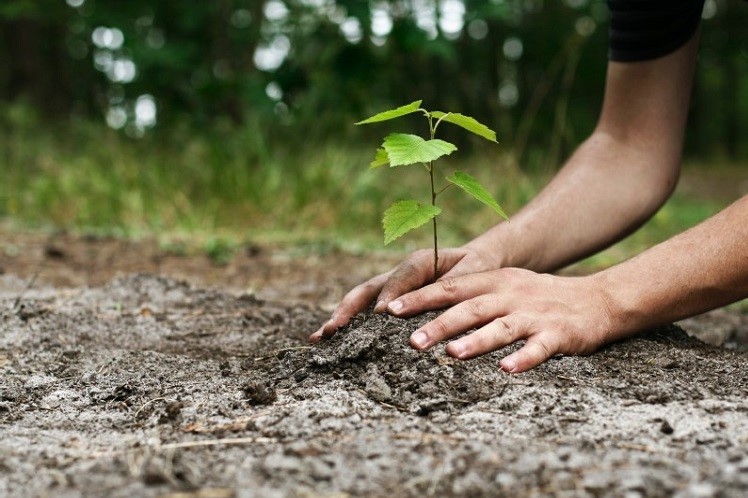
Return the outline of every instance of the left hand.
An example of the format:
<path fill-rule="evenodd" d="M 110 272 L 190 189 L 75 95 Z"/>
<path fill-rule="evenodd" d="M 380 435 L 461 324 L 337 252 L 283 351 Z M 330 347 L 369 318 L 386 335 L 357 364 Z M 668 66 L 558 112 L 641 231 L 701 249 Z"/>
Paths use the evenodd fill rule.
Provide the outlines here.
<path fill-rule="evenodd" d="M 390 302 L 412 290 L 421 288 L 424 284 L 433 281 L 433 252 L 429 250 L 421 250 L 413 253 L 397 267 L 390 271 L 376 276 L 352 289 L 337 306 L 331 318 L 310 336 L 310 342 L 316 343 L 335 334 L 338 329 L 348 324 L 351 318 L 366 309 L 375 300 L 374 313 L 383 313 Z M 472 248 L 469 244 L 459 248 L 444 249 L 440 252 L 439 267 L 440 280 L 446 278 L 499 268 L 500 264 L 488 251 Z"/>
<path fill-rule="evenodd" d="M 535 367 L 557 354 L 576 355 L 590 354 L 617 336 L 603 287 L 592 277 L 561 277 L 515 268 L 505 268 L 496 270 L 444 279 L 404 295 L 389 304 L 387 311 L 396 316 L 410 316 L 426 311 L 452 306 L 440 316 L 413 333 L 409 341 L 414 348 L 423 350 L 475 328 L 473 332 L 449 343 L 446 347 L 447 354 L 459 359 L 469 359 L 501 348 L 519 340 L 527 341 L 523 347 L 500 362 L 501 369 L 511 373 L 519 373 Z"/>

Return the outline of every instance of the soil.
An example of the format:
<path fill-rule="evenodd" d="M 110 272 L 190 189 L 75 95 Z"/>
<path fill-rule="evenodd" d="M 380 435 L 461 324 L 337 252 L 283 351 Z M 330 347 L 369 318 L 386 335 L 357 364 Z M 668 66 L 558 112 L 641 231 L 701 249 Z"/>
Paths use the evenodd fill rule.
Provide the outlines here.
<path fill-rule="evenodd" d="M 326 319 L 332 305 L 350 285 L 393 264 L 393 257 L 252 247 L 241 250 L 227 265 L 217 265 L 207 257 L 166 254 L 155 242 L 0 232 L 0 496 L 226 498 L 230 497 L 457 496 L 623 496 L 742 497 L 748 494 L 748 315 L 735 310 L 719 310 L 612 345 L 588 357 L 557 357 L 533 371 L 513 376 L 500 372 L 497 361 L 516 346 L 464 363 L 447 357 L 442 346 L 421 354 L 407 346 L 408 334 L 434 314 L 407 320 L 365 313 L 331 339 L 311 347 L 305 337 Z"/>

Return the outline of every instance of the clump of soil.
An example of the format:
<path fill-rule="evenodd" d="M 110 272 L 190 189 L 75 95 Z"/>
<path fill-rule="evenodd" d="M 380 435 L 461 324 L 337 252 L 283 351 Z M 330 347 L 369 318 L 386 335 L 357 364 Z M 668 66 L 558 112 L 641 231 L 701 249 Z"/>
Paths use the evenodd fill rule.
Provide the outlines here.
<path fill-rule="evenodd" d="M 365 394 L 372 400 L 402 411 L 423 415 L 435 410 L 450 410 L 484 400 L 496 395 L 510 380 L 499 371 L 495 355 L 488 355 L 471 362 L 463 362 L 447 356 L 443 347 L 435 348 L 427 353 L 418 352 L 408 345 L 408 337 L 413 330 L 436 317 L 438 313 L 428 313 L 414 319 L 399 319 L 385 314 L 377 315 L 370 311 L 354 318 L 350 324 L 330 339 L 325 340 L 312 350 L 291 352 L 272 370 L 272 379 L 281 386 L 290 386 L 293 381 L 301 386 L 332 380 L 338 380 Z"/>
<path fill-rule="evenodd" d="M 432 315 L 405 320 L 383 315 L 363 314 L 331 339 L 310 347 L 305 339 L 329 314 L 311 305 L 266 301 L 249 294 L 191 284 L 157 275 L 126 275 L 95 287 L 55 288 L 5 274 L 0 279 L 0 496 L 225 497 L 338 496 L 711 496 L 742 497 L 748 493 L 748 352 L 706 345 L 673 326 L 612 345 L 590 357 L 558 357 L 528 373 L 510 376 L 500 371 L 497 361 L 517 345 L 468 362 L 453 361 L 440 346 L 421 354 L 408 347 L 408 335 Z"/>

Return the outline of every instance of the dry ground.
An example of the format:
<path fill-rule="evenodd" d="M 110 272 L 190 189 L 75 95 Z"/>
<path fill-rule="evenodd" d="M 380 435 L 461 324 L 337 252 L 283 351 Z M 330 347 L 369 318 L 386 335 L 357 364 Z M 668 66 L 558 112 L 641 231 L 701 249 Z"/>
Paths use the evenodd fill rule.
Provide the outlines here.
<path fill-rule="evenodd" d="M 748 316 L 735 311 L 718 311 L 680 324 L 695 339 L 676 327 L 655 330 L 586 358 L 560 357 L 529 373 L 508 377 L 495 366 L 506 350 L 465 363 L 446 358 L 442 347 L 423 355 L 407 347 L 407 336 L 424 318 L 401 320 L 384 316 L 362 316 L 333 339 L 311 348 L 304 341 L 347 287 L 393 264 L 393 258 L 253 247 L 240 251 L 227 266 L 216 266 L 207 257 L 167 254 L 156 243 L 37 234 L 1 233 L 0 254 L 0 496 L 245 497 L 308 496 L 748 496 Z"/>

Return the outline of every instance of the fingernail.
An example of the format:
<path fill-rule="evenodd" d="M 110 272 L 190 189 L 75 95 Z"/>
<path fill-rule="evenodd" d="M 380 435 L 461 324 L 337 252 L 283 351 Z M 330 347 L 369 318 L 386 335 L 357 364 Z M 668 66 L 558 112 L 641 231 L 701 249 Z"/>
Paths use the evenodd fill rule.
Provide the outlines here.
<path fill-rule="evenodd" d="M 327 337 L 335 331 L 337 327 L 331 327 L 332 322 L 334 321 L 330 320 L 324 323 L 320 328 L 314 335 L 318 335 L 320 339 Z"/>
<path fill-rule="evenodd" d="M 417 331 L 412 335 L 410 339 L 411 343 L 419 349 L 423 349 L 423 348 L 427 347 L 428 343 L 429 343 L 429 339 L 426 333 L 422 331 Z"/>
<path fill-rule="evenodd" d="M 402 311 L 404 306 L 403 307 L 403 303 L 399 300 L 396 300 L 389 303 L 388 308 L 389 311 L 396 314 Z"/>
<path fill-rule="evenodd" d="M 513 373 L 517 368 L 517 365 L 515 360 L 511 358 L 506 358 L 500 362 L 500 365 L 503 370 L 509 373 Z"/>
<path fill-rule="evenodd" d="M 463 357 L 466 352 L 466 347 L 461 343 L 456 341 L 452 342 L 448 345 L 448 351 L 450 355 L 459 359 Z"/>

